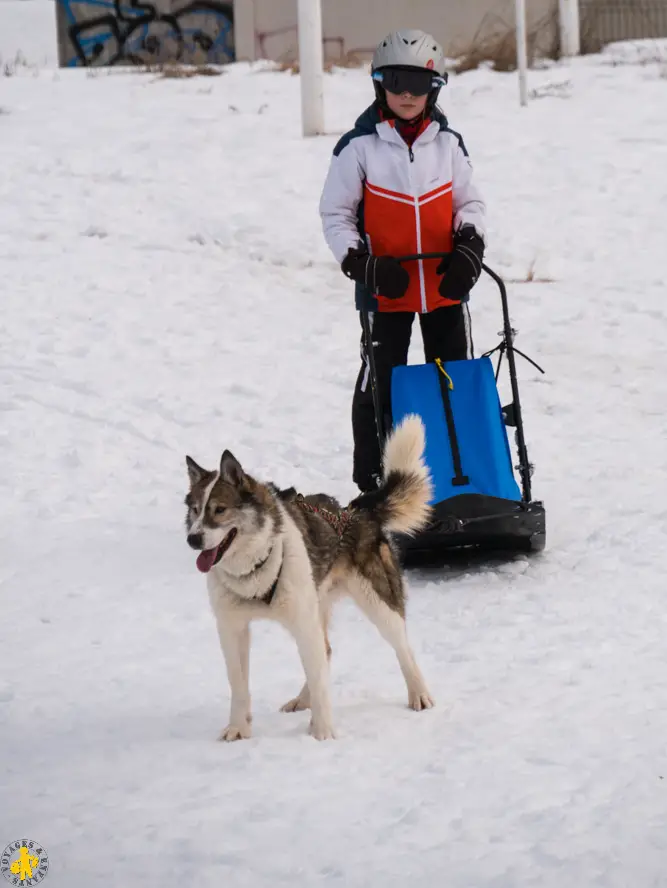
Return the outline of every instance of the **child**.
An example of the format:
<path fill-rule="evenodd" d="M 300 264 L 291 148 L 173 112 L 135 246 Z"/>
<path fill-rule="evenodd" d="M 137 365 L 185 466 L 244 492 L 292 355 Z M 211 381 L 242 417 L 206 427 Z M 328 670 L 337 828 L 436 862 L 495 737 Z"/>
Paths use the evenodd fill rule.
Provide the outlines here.
<path fill-rule="evenodd" d="M 472 170 L 461 136 L 451 130 L 435 103 L 441 88 L 447 81 L 444 52 L 431 36 L 413 29 L 389 34 L 375 50 L 371 72 L 377 98 L 336 146 L 319 205 L 325 239 L 344 273 L 356 283 L 356 308 L 367 305 L 370 310 L 379 395 L 386 421 L 390 412 L 390 386 L 392 367 L 407 363 L 414 314 L 419 313 L 426 362 L 472 358 L 469 311 L 465 303 L 480 274 L 485 246 L 485 205 L 472 180 Z M 362 362 L 353 397 L 352 416 L 354 447 L 353 480 L 363 493 L 375 489 L 382 470 L 365 349 L 362 335 Z M 448 260 L 421 260 L 400 264 L 395 257 L 420 252 L 452 252 Z"/>

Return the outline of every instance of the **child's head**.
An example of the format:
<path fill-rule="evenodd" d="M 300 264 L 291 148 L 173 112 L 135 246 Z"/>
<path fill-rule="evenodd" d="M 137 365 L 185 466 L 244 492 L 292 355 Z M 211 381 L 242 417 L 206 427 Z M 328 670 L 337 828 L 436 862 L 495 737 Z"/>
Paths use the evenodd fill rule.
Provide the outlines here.
<path fill-rule="evenodd" d="M 421 31 L 408 30 L 390 33 L 377 47 L 372 62 L 372 76 L 377 97 L 383 105 L 398 117 L 408 120 L 426 112 L 430 112 L 435 105 L 439 91 L 447 81 L 444 52 L 440 46 L 431 36 Z"/>

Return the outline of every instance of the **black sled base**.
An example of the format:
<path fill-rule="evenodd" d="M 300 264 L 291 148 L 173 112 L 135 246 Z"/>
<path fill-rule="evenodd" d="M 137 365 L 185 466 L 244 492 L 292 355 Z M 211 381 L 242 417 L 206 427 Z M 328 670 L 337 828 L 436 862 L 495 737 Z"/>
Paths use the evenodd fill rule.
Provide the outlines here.
<path fill-rule="evenodd" d="M 546 517 L 544 505 L 539 501 L 529 502 L 508 500 L 477 494 L 464 494 L 433 505 L 433 519 L 427 527 L 414 537 L 399 534 L 393 535 L 402 563 L 406 567 L 426 563 L 446 562 L 449 555 L 466 550 L 473 556 L 475 551 L 500 553 L 537 552 L 544 550 L 546 539 Z"/>

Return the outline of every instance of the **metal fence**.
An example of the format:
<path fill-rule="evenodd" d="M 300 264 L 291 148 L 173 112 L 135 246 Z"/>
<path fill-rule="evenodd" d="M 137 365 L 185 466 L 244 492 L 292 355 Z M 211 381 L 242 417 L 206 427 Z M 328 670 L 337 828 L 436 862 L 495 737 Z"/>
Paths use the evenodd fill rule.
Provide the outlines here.
<path fill-rule="evenodd" d="M 667 0 L 650 0 L 646 3 L 641 0 L 580 0 L 582 52 L 598 52 L 606 44 L 620 40 L 658 38 L 667 38 Z"/>

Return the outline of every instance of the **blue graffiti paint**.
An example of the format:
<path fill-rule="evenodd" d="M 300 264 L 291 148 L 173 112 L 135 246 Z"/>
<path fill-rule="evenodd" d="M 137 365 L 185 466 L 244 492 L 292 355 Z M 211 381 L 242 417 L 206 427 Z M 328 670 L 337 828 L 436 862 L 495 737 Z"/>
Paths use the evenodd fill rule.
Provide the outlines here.
<path fill-rule="evenodd" d="M 133 0 L 123 3 L 118 0 L 57 0 L 64 13 L 68 36 L 72 46 L 72 54 L 64 63 L 69 67 L 127 63 L 144 64 L 153 61 L 188 61 L 205 59 L 209 63 L 224 63 L 234 60 L 233 35 L 233 3 L 214 0 L 196 0 L 164 13 L 148 2 Z"/>

